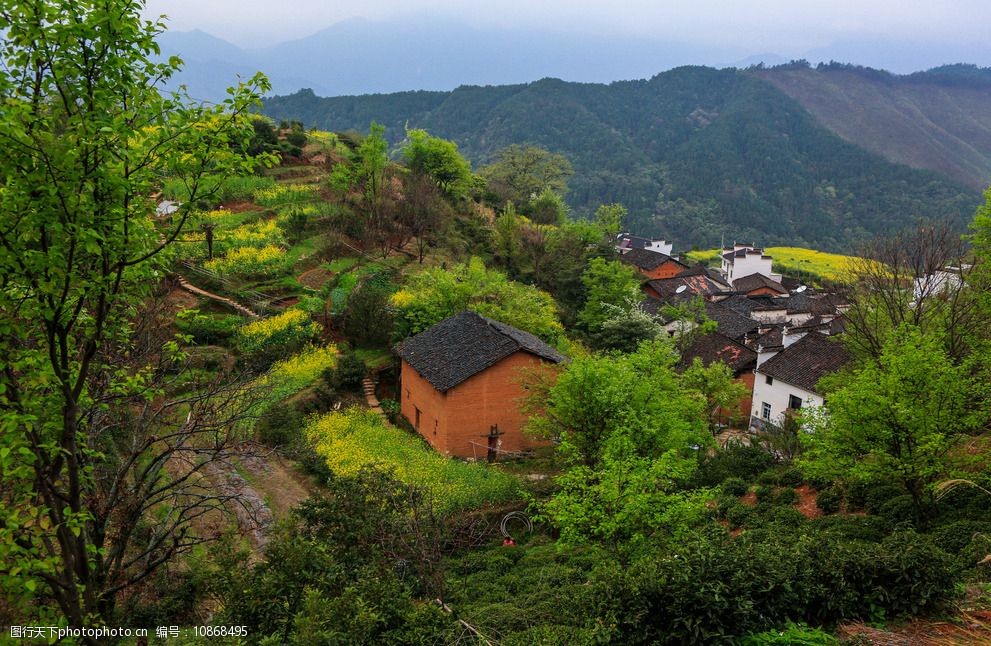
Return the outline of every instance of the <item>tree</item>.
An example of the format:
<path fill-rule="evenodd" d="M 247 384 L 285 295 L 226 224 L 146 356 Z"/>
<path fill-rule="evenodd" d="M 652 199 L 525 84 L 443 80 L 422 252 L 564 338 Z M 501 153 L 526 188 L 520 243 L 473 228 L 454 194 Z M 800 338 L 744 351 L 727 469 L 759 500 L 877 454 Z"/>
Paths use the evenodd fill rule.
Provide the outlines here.
<path fill-rule="evenodd" d="M 552 382 L 529 380 L 526 409 L 531 414 L 530 431 L 559 441 L 556 455 L 565 469 L 557 479 L 560 489 L 541 509 L 561 531 L 563 540 L 574 542 L 599 541 L 620 550 L 625 542 L 659 534 L 670 535 L 699 520 L 705 511 L 702 500 L 675 493 L 694 474 L 700 450 L 713 442 L 704 425 L 700 400 L 682 386 L 673 368 L 677 356 L 666 339 L 643 343 L 636 352 L 628 355 L 596 355 L 575 357 Z"/>
<path fill-rule="evenodd" d="M 924 519 L 932 496 L 932 487 L 936 481 L 948 475 L 947 455 L 959 434 L 980 429 L 988 420 L 988 388 L 986 377 L 971 375 L 970 366 L 955 364 L 937 335 L 926 333 L 915 327 L 904 324 L 890 334 L 877 360 L 868 360 L 855 372 L 829 378 L 824 383 L 827 396 L 825 408 L 802 416 L 810 431 L 803 437 L 809 447 L 801 460 L 809 473 L 828 478 L 839 477 L 856 480 L 895 479 L 911 497 L 918 520 Z"/>
<path fill-rule="evenodd" d="M 397 223 L 400 234 L 399 248 L 403 248 L 412 240 L 415 246 L 418 262 L 422 264 L 428 248 L 436 243 L 441 234 L 453 218 L 453 209 L 441 195 L 439 188 L 429 176 L 416 173 L 410 173 L 403 177 L 403 199 L 400 204 Z"/>
<path fill-rule="evenodd" d="M 250 170 L 255 164 L 231 151 L 245 148 L 252 132 L 246 110 L 267 85 L 261 76 L 232 91 L 224 103 L 211 107 L 195 106 L 188 96 L 164 94 L 157 85 L 178 70 L 179 60 L 151 63 L 162 24 L 141 20 L 142 2 L 64 2 L 21 0 L 0 3 L 5 33 L 0 49 L 0 137 L 4 142 L 0 212 L 0 356 L 0 469 L 4 485 L 0 497 L 0 583 L 12 598 L 34 591 L 40 581 L 69 624 L 81 627 L 112 616 L 118 594 L 140 583 L 161 565 L 199 542 L 189 531 L 191 519 L 222 504 L 223 495 L 195 490 L 205 468 L 229 450 L 226 428 L 239 408 L 205 385 L 182 404 L 164 403 L 162 379 L 182 361 L 175 342 L 161 342 L 151 333 L 165 326 L 139 308 L 162 272 L 163 253 L 187 226 L 191 206 L 234 169 Z M 166 229 L 155 228 L 153 195 L 165 176 L 183 179 L 189 199 Z M 166 475 L 165 464 L 181 465 L 177 473 Z"/>
<path fill-rule="evenodd" d="M 530 219 L 535 223 L 540 224 L 559 225 L 564 224 L 567 219 L 568 208 L 563 199 L 556 193 L 549 188 L 544 188 L 544 190 L 530 202 L 529 207 Z"/>
<path fill-rule="evenodd" d="M 610 315 L 609 306 L 621 307 L 631 300 L 641 300 L 640 282 L 635 271 L 630 266 L 617 261 L 612 261 L 594 257 L 589 263 L 581 278 L 585 288 L 585 304 L 578 315 L 578 320 L 587 332 L 595 333 Z"/>
<path fill-rule="evenodd" d="M 630 300 L 621 307 L 608 305 L 609 317 L 602 322 L 597 333 L 592 337 L 596 348 L 610 350 L 617 350 L 625 352 L 633 352 L 642 342 L 660 338 L 664 332 L 663 328 L 655 317 L 644 310 L 639 301 Z"/>
<path fill-rule="evenodd" d="M 695 357 L 690 365 L 681 375 L 682 383 L 699 395 L 702 400 L 709 429 L 715 436 L 719 431 L 721 422 L 743 415 L 749 416 L 750 411 L 740 411 L 740 402 L 748 393 L 747 386 L 735 381 L 731 370 L 723 362 L 714 362 L 705 367 L 700 358 Z"/>
<path fill-rule="evenodd" d="M 557 317 L 555 304 L 550 295 L 531 286 L 508 280 L 504 273 L 486 268 L 480 259 L 472 258 L 468 263 L 455 265 L 449 268 L 442 267 L 426 269 L 409 277 L 402 289 L 391 296 L 391 304 L 396 307 L 400 335 L 405 336 L 419 332 L 450 316 L 466 310 L 471 310 L 534 334 L 553 344 L 563 340 L 563 329 Z"/>
<path fill-rule="evenodd" d="M 570 162 L 562 155 L 550 152 L 537 146 L 514 144 L 502 149 L 496 153 L 496 161 L 480 170 L 480 174 L 488 183 L 489 190 L 496 195 L 500 207 L 509 201 L 519 205 L 528 205 L 546 189 L 563 196 L 567 188 L 567 180 L 573 173 Z M 524 213 L 530 212 L 524 208 Z"/>
<path fill-rule="evenodd" d="M 616 203 L 600 205 L 595 213 L 594 220 L 597 225 L 602 229 L 604 235 L 611 237 L 615 236 L 622 231 L 628 212 L 624 205 Z"/>
<path fill-rule="evenodd" d="M 470 164 L 458 151 L 456 143 L 429 135 L 425 130 L 419 129 L 406 130 L 406 139 L 401 149 L 402 156 L 407 166 L 413 173 L 429 177 L 450 200 L 455 201 L 465 198 L 473 186 L 473 179 Z"/>

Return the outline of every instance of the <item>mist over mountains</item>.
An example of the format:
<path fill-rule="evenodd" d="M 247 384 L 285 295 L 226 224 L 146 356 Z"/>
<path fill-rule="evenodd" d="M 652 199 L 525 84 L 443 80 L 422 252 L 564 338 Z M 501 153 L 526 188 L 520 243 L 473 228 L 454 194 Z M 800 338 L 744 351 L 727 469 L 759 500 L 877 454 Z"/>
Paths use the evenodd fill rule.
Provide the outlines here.
<path fill-rule="evenodd" d="M 525 83 L 549 76 L 575 82 L 607 82 L 651 77 L 661 71 L 685 65 L 746 67 L 760 62 L 771 65 L 801 58 L 817 61 L 843 60 L 903 74 L 961 60 L 991 66 L 991 46 L 928 44 L 854 38 L 810 51 L 788 52 L 751 51 L 736 44 L 707 45 L 639 37 L 602 34 L 578 35 L 543 27 L 522 28 L 473 27 L 452 19 L 423 18 L 383 21 L 353 19 L 337 23 L 305 37 L 266 47 L 242 48 L 201 31 L 163 33 L 159 39 L 163 55 L 180 55 L 187 65 L 172 84 L 184 83 L 195 98 L 218 101 L 237 76 L 248 77 L 261 69 L 273 83 L 273 94 L 288 94 L 307 87 L 323 97 L 418 90 L 451 90 L 461 85 L 495 85 Z"/>

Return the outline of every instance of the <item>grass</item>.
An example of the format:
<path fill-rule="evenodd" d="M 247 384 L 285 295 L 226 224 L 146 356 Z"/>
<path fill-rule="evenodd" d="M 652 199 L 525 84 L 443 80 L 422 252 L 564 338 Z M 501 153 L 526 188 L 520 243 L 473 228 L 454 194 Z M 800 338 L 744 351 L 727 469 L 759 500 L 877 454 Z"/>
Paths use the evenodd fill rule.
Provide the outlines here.
<path fill-rule="evenodd" d="M 386 348 L 357 348 L 353 351 L 357 357 L 361 359 L 370 370 L 376 370 L 389 366 L 393 360 L 393 356 L 390 350 Z"/>
<path fill-rule="evenodd" d="M 376 466 L 390 470 L 402 482 L 423 487 L 439 510 L 447 512 L 478 508 L 488 504 L 504 503 L 516 499 L 520 494 L 519 481 L 511 475 L 484 465 L 467 463 L 444 457 L 431 449 L 422 440 L 385 423 L 378 414 L 359 408 L 352 408 L 343 412 L 332 412 L 311 421 L 306 430 L 306 436 L 331 470 L 340 475 L 354 474 L 364 466 Z"/>

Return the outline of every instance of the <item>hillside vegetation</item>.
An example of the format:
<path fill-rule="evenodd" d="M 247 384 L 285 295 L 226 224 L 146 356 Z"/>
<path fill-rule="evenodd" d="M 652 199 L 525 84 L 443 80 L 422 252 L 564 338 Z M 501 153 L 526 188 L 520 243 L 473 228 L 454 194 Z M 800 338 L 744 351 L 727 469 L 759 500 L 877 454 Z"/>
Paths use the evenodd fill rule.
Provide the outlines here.
<path fill-rule="evenodd" d="M 331 131 L 364 130 L 373 119 L 384 124 L 391 142 L 402 140 L 405 126 L 420 127 L 458 143 L 460 150 L 477 165 L 491 162 L 499 149 L 514 143 L 533 143 L 566 156 L 575 170 L 566 199 L 577 216 L 588 216 L 601 203 L 622 202 L 630 211 L 629 225 L 639 233 L 667 236 L 680 244 L 715 245 L 722 237 L 755 238 L 769 244 L 792 244 L 834 251 L 849 251 L 855 242 L 929 218 L 948 220 L 961 227 L 979 201 L 978 192 L 942 175 L 894 164 L 835 135 L 799 104 L 771 84 L 748 72 L 685 66 L 645 80 L 601 84 L 580 84 L 547 79 L 525 85 L 461 87 L 451 92 L 419 92 L 353 97 L 319 98 L 309 91 L 265 100 L 264 112 L 276 118 L 295 118 Z"/>
<path fill-rule="evenodd" d="M 791 66 L 753 72 L 756 76 L 771 83 L 797 101 L 824 125 L 846 140 L 895 162 L 940 173 L 978 190 L 985 188 L 991 181 L 991 81 L 987 71 L 970 66 L 956 65 L 902 77 L 872 70 L 845 65 L 834 65 L 815 68 Z"/>

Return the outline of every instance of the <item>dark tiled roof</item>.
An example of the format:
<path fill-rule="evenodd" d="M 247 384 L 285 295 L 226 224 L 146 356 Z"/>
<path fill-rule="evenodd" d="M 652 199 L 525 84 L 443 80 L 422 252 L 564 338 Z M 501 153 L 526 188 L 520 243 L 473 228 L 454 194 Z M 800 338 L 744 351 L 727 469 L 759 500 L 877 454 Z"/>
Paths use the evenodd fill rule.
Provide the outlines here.
<path fill-rule="evenodd" d="M 620 260 L 644 270 L 652 270 L 657 268 L 670 261 L 675 263 L 684 267 L 684 265 L 677 260 L 665 254 L 641 248 L 642 249 L 634 249 L 620 256 Z"/>
<path fill-rule="evenodd" d="M 426 330 L 400 343 L 394 348 L 398 355 L 439 391 L 445 392 L 503 359 L 519 351 L 524 351 L 551 362 L 560 363 L 566 359 L 562 354 L 535 336 L 500 322 L 466 311 L 443 320 Z"/>
<path fill-rule="evenodd" d="M 622 233 L 617 236 L 617 243 L 621 248 L 628 249 L 643 249 L 649 246 L 654 242 L 667 242 L 663 239 L 652 239 L 631 235 L 627 233 Z"/>
<path fill-rule="evenodd" d="M 708 267 L 701 263 L 698 264 L 681 272 L 677 275 L 678 277 L 697 276 L 704 276 L 715 282 L 725 286 L 728 291 L 731 287 L 721 275 L 713 269 Z"/>
<path fill-rule="evenodd" d="M 755 321 L 717 303 L 705 302 L 706 316 L 718 324 L 717 332 L 737 341 L 757 329 L 759 324 Z"/>
<path fill-rule="evenodd" d="M 752 312 L 757 311 L 763 311 L 786 310 L 787 304 L 783 299 L 779 299 L 766 296 L 756 296 L 734 295 L 718 302 L 719 304 L 747 317 L 751 316 Z"/>
<path fill-rule="evenodd" d="M 683 353 L 678 366 L 683 369 L 691 365 L 693 359 L 697 357 L 707 366 L 720 361 L 724 363 L 736 374 L 754 369 L 757 359 L 757 353 L 730 338 L 718 333 L 714 333 L 698 337 Z"/>
<path fill-rule="evenodd" d="M 736 249 L 728 248 L 722 255 L 723 259 L 732 260 L 736 258 L 744 258 L 749 255 L 759 255 L 763 258 L 771 258 L 770 256 L 766 256 L 761 248 L 746 248 Z"/>
<path fill-rule="evenodd" d="M 849 352 L 836 340 L 814 332 L 808 334 L 764 363 L 758 368 L 758 372 L 815 393 L 816 385 L 821 378 L 842 368 L 850 359 Z"/>
<path fill-rule="evenodd" d="M 769 349 L 783 347 L 783 328 L 780 326 L 775 326 L 757 337 L 753 342 L 752 346 L 756 348 Z"/>
<path fill-rule="evenodd" d="M 787 290 L 779 283 L 760 273 L 755 273 L 732 281 L 735 290 L 746 293 L 761 288 L 768 288 L 780 294 L 788 294 Z"/>
<path fill-rule="evenodd" d="M 715 281 L 707 276 L 701 275 L 690 275 L 688 276 L 676 276 L 671 278 L 650 280 L 646 284 L 656 291 L 662 300 L 667 300 L 677 296 L 706 296 L 725 292 L 724 285 Z M 684 290 L 678 291 L 684 285 Z"/>

